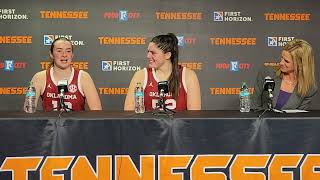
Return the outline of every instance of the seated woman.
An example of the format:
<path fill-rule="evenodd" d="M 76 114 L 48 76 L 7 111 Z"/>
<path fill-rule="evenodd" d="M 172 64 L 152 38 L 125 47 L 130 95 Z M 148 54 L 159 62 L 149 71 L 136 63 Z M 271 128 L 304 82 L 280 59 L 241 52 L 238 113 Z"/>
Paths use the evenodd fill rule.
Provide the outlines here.
<path fill-rule="evenodd" d="M 144 102 L 146 111 L 150 111 L 157 108 L 156 105 L 159 101 L 158 88 L 158 82 L 163 81 L 168 81 L 169 87 L 169 93 L 165 95 L 165 100 L 166 108 L 179 111 L 190 110 L 201 110 L 201 101 L 199 81 L 195 72 L 191 70 L 178 65 L 178 58 L 179 54 L 178 47 L 178 41 L 175 35 L 171 33 L 164 35 L 159 35 L 153 38 L 149 44 L 147 51 L 148 67 L 136 72 L 133 77 L 130 83 L 124 106 L 124 110 L 134 110 L 134 93 L 135 85 L 139 82 L 144 86 Z"/>
<path fill-rule="evenodd" d="M 281 56 L 280 65 L 276 67 L 265 67 L 258 73 L 254 88 L 254 93 L 252 97 L 252 109 L 266 109 L 268 102 L 268 92 L 264 91 L 264 82 L 265 77 L 269 76 L 274 79 L 275 83 L 273 94 L 274 96 L 272 104 L 275 109 L 300 109 L 304 110 L 309 107 L 312 99 L 317 93 L 317 88 L 315 76 L 315 70 L 314 57 L 312 48 L 309 43 L 304 40 L 298 39 L 294 39 L 286 44 L 282 49 Z"/>
<path fill-rule="evenodd" d="M 52 65 L 48 70 L 44 70 L 35 74 L 32 80 L 32 82 L 36 89 L 36 108 L 37 106 L 39 97 L 41 96 L 42 102 L 43 111 L 53 111 L 60 110 L 61 106 L 59 102 L 58 82 L 62 80 L 68 80 L 68 89 L 69 91 L 65 94 L 64 101 L 68 109 L 75 111 L 84 111 L 85 107 L 86 101 L 90 110 L 102 110 L 100 99 L 93 81 L 88 73 L 84 71 L 76 69 L 72 67 L 73 52 L 73 48 L 72 44 L 70 40 L 65 38 L 58 38 L 53 41 L 50 50 L 49 55 L 52 60 Z"/>

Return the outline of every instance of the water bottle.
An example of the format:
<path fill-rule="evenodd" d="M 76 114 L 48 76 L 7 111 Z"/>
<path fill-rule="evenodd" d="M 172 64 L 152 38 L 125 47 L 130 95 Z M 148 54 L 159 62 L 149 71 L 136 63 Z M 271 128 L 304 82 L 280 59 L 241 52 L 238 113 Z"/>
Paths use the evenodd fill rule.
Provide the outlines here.
<path fill-rule="evenodd" d="M 139 81 L 136 85 L 134 93 L 135 99 L 135 113 L 143 113 L 145 112 L 144 99 L 144 91 L 141 83 Z"/>
<path fill-rule="evenodd" d="M 36 110 L 35 105 L 36 95 L 36 91 L 35 87 L 34 87 L 32 82 L 30 82 L 29 87 L 27 89 L 25 98 L 24 107 L 24 111 L 27 113 L 34 113 Z"/>
<path fill-rule="evenodd" d="M 250 112 L 250 95 L 249 90 L 246 83 L 244 82 L 243 82 L 241 87 L 239 96 L 240 100 L 240 112 Z"/>

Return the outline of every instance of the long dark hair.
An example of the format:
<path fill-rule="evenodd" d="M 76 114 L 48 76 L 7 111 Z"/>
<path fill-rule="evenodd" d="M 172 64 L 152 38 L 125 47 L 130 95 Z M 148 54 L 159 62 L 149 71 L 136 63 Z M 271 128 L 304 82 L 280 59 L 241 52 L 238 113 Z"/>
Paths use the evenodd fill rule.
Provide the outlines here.
<path fill-rule="evenodd" d="M 179 81 L 179 70 L 178 65 L 179 57 L 178 40 L 174 33 L 169 33 L 165 35 L 159 35 L 152 38 L 151 42 L 152 42 L 160 49 L 165 53 L 170 52 L 171 52 L 171 56 L 170 58 L 172 65 L 172 71 L 170 75 L 168 80 L 169 84 L 169 93 L 170 91 L 175 99 L 178 95 Z"/>
<path fill-rule="evenodd" d="M 71 45 L 71 49 L 73 53 L 73 46 L 71 40 L 67 39 L 69 38 L 62 37 L 58 37 L 60 38 L 56 38 L 52 43 L 50 47 L 50 53 L 53 54 L 53 50 L 56 42 L 60 40 L 62 41 L 66 41 L 70 43 Z M 52 58 L 52 61 L 49 67 L 50 68 L 54 65 L 54 61 Z"/>

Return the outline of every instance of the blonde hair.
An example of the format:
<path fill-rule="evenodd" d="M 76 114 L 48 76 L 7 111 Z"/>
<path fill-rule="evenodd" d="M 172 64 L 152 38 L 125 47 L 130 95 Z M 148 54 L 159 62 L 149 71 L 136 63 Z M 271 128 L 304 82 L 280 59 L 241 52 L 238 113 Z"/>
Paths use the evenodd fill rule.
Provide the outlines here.
<path fill-rule="evenodd" d="M 303 97 L 304 96 L 313 88 L 316 87 L 315 73 L 315 69 L 314 56 L 312 48 L 310 44 L 304 40 L 300 39 L 294 39 L 286 44 L 283 49 L 285 51 L 289 52 L 292 58 L 294 66 L 294 70 L 295 76 L 297 80 L 298 90 L 298 94 Z"/>

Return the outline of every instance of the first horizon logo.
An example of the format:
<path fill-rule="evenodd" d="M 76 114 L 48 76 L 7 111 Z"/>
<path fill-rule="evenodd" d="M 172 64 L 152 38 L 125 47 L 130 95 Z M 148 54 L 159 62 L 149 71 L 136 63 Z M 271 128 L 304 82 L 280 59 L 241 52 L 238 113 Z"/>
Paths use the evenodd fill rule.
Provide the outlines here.
<path fill-rule="evenodd" d="M 251 16 L 241 16 L 241 12 L 228 11 L 222 12 L 224 11 L 214 11 L 213 14 L 213 20 L 216 22 L 249 22 L 253 21 Z"/>
<path fill-rule="evenodd" d="M 29 19 L 28 14 L 21 14 L 18 12 L 16 12 L 16 9 L 0 9 L 0 20 L 27 20 Z"/>
<path fill-rule="evenodd" d="M 136 71 L 141 69 L 141 66 L 134 66 L 130 64 L 132 62 L 127 60 L 123 60 L 117 61 L 119 60 L 114 61 L 110 60 L 102 60 L 101 63 L 101 70 L 106 72 L 117 71 Z"/>
<path fill-rule="evenodd" d="M 43 44 L 46 45 L 50 46 L 55 39 L 62 37 L 64 37 L 71 41 L 72 45 L 77 46 L 81 46 L 85 45 L 84 42 L 85 41 L 73 40 L 72 39 L 73 36 L 71 35 L 44 35 L 43 38 Z"/>
<path fill-rule="evenodd" d="M 296 37 L 267 37 L 267 45 L 270 47 L 280 47 L 285 46 L 287 42 L 291 41 Z"/>

